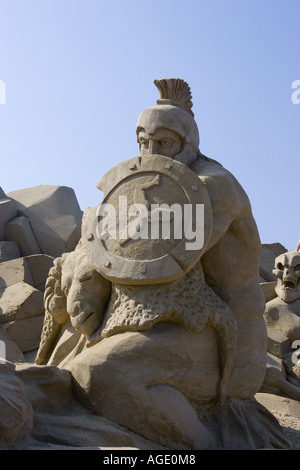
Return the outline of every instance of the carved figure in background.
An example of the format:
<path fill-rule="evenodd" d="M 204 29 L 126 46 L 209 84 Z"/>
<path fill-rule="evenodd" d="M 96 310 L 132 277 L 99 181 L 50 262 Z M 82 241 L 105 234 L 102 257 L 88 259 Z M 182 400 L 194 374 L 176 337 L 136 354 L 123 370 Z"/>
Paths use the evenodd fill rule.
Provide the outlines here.
<path fill-rule="evenodd" d="M 103 202 L 96 208 L 87 208 L 83 217 L 82 238 L 75 251 L 58 259 L 50 273 L 45 293 L 46 315 L 37 363 L 57 365 L 71 371 L 77 396 L 81 402 L 103 416 L 169 448 L 186 448 L 193 449 L 224 448 L 280 447 L 283 442 L 281 431 L 270 414 L 253 399 L 265 377 L 266 349 L 266 329 L 263 317 L 265 302 L 259 283 L 260 240 L 247 195 L 232 174 L 215 161 L 203 155 L 199 149 L 199 134 L 192 110 L 191 93 L 188 85 L 181 79 L 154 80 L 161 94 L 157 104 L 140 113 L 136 131 L 141 155 L 116 166 L 105 175 L 97 186 L 104 191 Z M 116 209 L 118 228 L 123 214 L 119 203 L 126 198 L 131 204 L 139 188 L 139 201 L 184 205 L 204 204 L 204 242 L 194 250 L 184 249 L 186 240 L 137 238 L 113 239 L 108 232 L 97 230 L 104 205 L 108 203 Z M 237 436 L 233 429 L 245 429 Z"/>
<path fill-rule="evenodd" d="M 299 251 L 285 252 L 275 259 L 275 266 L 273 272 L 277 278 L 277 283 L 275 290 L 277 296 L 266 304 L 264 316 L 267 326 L 273 329 L 283 337 L 289 339 L 291 350 L 286 353 L 284 362 L 288 378 L 289 378 L 300 385 L 300 370 L 296 360 L 291 360 L 296 348 L 298 348 L 300 343 L 300 254 Z M 299 342 L 295 347 L 293 343 L 296 341 Z"/>
<path fill-rule="evenodd" d="M 297 250 L 296 252 L 286 252 L 279 256 L 275 260 L 275 267 L 273 271 L 277 278 L 277 283 L 275 290 L 277 297 L 270 301 L 266 305 L 265 318 L 266 322 L 280 333 L 288 338 L 292 342 L 300 338 L 300 254 Z"/>

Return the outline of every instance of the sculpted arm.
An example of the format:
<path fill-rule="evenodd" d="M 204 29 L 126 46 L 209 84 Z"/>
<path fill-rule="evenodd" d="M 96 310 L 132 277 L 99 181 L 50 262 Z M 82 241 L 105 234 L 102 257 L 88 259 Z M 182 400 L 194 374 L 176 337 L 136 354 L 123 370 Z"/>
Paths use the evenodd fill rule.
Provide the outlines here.
<path fill-rule="evenodd" d="M 261 242 L 248 198 L 245 192 L 232 174 L 219 165 L 209 162 L 203 164 L 199 170 L 201 179 L 207 187 L 211 200 L 213 212 L 213 228 L 207 248 L 203 258 L 203 266 L 208 284 L 229 288 L 244 286 L 249 282 L 258 280 L 261 249 Z"/>
<path fill-rule="evenodd" d="M 265 311 L 264 316 L 267 326 L 274 328 L 277 332 L 289 339 L 291 343 L 296 340 L 300 340 L 300 318 L 297 314 L 293 312 L 293 306 L 285 303 L 280 298 L 276 297 L 267 303 Z"/>
<path fill-rule="evenodd" d="M 238 323 L 238 334 L 234 368 L 231 377 L 229 392 L 233 396 L 250 396 L 259 390 L 264 379 L 265 373 L 267 342 L 266 327 L 263 316 L 265 305 L 265 299 L 259 283 L 259 266 L 261 250 L 261 242 L 248 198 L 244 191 L 232 175 L 222 168 L 208 163 L 202 179 L 206 185 L 211 199 L 213 211 L 213 231 L 208 248 L 201 259 L 206 281 L 218 296 L 225 301 L 233 313 Z"/>

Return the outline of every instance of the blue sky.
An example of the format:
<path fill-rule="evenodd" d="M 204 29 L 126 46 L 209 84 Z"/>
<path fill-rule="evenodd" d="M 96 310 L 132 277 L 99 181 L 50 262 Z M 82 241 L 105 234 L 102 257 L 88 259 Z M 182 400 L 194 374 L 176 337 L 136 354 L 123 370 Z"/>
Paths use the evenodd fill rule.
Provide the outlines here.
<path fill-rule="evenodd" d="M 201 151 L 219 162 L 236 176 L 248 194 L 263 243 L 281 242 L 288 250 L 294 250 L 300 237 L 299 180 L 300 104 L 292 104 L 292 82 L 300 79 L 300 0 L 0 0 L 0 82 L 6 86 L 6 104 L 0 104 L 0 121 L 1 187 L 6 192 L 42 184 L 65 185 L 73 188 L 81 208 L 97 206 L 103 196 L 95 185 L 112 166 L 138 154 L 135 132 L 138 113 L 155 103 L 159 95 L 152 79 L 166 77 L 178 77 L 188 81 L 192 91 L 195 117 L 199 128 Z"/>

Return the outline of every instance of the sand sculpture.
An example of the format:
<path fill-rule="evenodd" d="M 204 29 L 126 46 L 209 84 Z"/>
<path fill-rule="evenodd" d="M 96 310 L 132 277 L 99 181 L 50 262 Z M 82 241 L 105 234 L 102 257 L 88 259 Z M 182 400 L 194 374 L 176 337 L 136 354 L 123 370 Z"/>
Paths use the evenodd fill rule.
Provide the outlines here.
<path fill-rule="evenodd" d="M 143 448 L 186 449 L 253 449 L 289 447 L 278 421 L 254 397 L 263 384 L 266 372 L 267 334 L 264 317 L 265 299 L 259 283 L 260 239 L 247 195 L 234 176 L 216 161 L 203 155 L 199 149 L 199 133 L 192 109 L 191 93 L 188 84 L 179 78 L 154 80 L 160 94 L 157 104 L 143 111 L 139 116 L 136 131 L 140 155 L 113 167 L 96 185 L 103 191 L 103 200 L 96 208 L 86 208 L 83 217 L 81 238 L 75 249 L 56 258 L 45 285 L 45 319 L 35 365 L 17 365 L 15 375 L 25 383 L 34 416 L 33 436 L 51 435 L 54 441 L 76 445 L 79 431 L 81 446 L 85 435 L 94 443 L 95 429 L 109 447 L 121 445 Z M 31 426 L 29 412 L 26 429 Z"/>
<path fill-rule="evenodd" d="M 299 365 L 300 327 L 300 251 L 292 251 L 283 253 L 276 258 L 273 272 L 277 279 L 274 298 L 268 301 L 266 305 L 264 316 L 268 331 L 268 344 L 269 364 L 264 387 L 272 392 L 300 400 L 300 369 Z"/>

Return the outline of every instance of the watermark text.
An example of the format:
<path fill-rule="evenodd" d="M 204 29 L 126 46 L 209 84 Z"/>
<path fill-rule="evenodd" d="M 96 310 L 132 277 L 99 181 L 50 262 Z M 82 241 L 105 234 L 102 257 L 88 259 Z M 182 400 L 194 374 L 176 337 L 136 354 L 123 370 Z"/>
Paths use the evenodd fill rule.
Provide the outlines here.
<path fill-rule="evenodd" d="M 198 250 L 202 248 L 204 244 L 204 204 L 184 204 L 182 205 L 175 203 L 170 206 L 167 204 L 150 204 L 147 206 L 143 204 L 137 203 L 128 206 L 127 201 L 127 196 L 120 196 L 118 203 L 118 217 L 114 206 L 108 203 L 101 204 L 97 209 L 98 222 L 96 231 L 97 237 L 103 240 L 110 239 L 117 240 L 121 246 L 126 245 L 130 240 L 147 239 L 155 240 L 159 239 L 164 240 L 179 240 L 183 239 L 187 240 L 184 247 L 188 250 Z"/>
<path fill-rule="evenodd" d="M 294 80 L 291 85 L 292 89 L 295 89 L 291 96 L 292 103 L 297 105 L 298 104 L 300 103 L 300 80 Z"/>
<path fill-rule="evenodd" d="M 299 351 L 300 344 L 300 340 L 294 340 L 291 346 L 292 349 L 296 349 L 296 350 L 292 355 L 291 359 L 292 363 L 296 365 L 300 359 L 300 349 Z"/>
<path fill-rule="evenodd" d="M 0 340 L 0 364 L 5 364 L 6 362 L 6 346 L 4 341 Z"/>
<path fill-rule="evenodd" d="M 6 104 L 6 86 L 5 81 L 1 80 L 0 81 L 0 105 L 2 104 Z"/>

